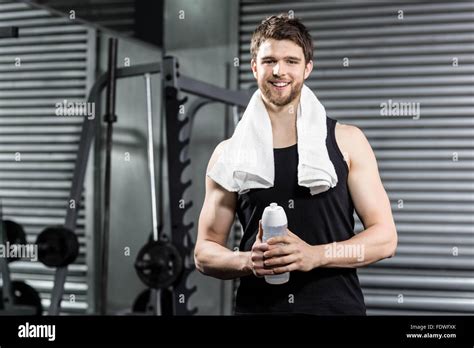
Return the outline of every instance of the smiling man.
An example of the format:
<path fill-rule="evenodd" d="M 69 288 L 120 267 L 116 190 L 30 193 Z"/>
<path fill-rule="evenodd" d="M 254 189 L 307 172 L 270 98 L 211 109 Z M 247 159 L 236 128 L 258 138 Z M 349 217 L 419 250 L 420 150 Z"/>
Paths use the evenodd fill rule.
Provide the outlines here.
<path fill-rule="evenodd" d="M 313 44 L 307 29 L 299 20 L 280 15 L 267 18 L 255 29 L 251 45 L 251 67 L 271 124 L 274 161 L 274 185 L 269 188 L 251 189 L 244 193 L 229 191 L 206 175 L 206 193 L 199 221 L 198 235 L 195 250 L 195 261 L 197 269 L 207 275 L 223 279 L 241 278 L 236 300 L 235 314 L 270 314 L 357 315 L 366 315 L 366 309 L 356 269 L 394 255 L 397 243 L 397 235 L 388 198 L 380 179 L 375 156 L 364 134 L 356 127 L 339 123 L 330 117 L 326 118 L 327 136 L 325 141 L 328 155 L 337 175 L 337 185 L 320 194 L 312 195 L 307 188 L 298 185 L 298 145 L 297 112 L 304 83 L 313 69 Z M 271 202 L 278 202 L 284 209 L 288 218 L 288 236 L 270 239 L 262 244 L 262 229 L 260 221 L 263 211 Z M 244 230 L 239 252 L 226 248 L 229 234 L 236 212 Z M 266 284 L 263 276 L 290 272 L 290 281 L 281 285 Z M 230 140 L 225 140 L 216 147 L 209 161 L 207 173 L 212 170 Z M 366 228 L 358 234 L 354 233 L 354 209 Z"/>

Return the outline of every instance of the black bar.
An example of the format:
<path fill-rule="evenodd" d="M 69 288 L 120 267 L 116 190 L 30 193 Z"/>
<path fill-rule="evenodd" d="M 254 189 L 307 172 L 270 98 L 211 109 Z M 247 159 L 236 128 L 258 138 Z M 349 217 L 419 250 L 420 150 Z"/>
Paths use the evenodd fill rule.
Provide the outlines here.
<path fill-rule="evenodd" d="M 237 105 L 242 107 L 246 107 L 249 101 L 251 96 L 247 92 L 243 91 L 233 91 L 223 88 L 204 82 L 191 78 L 184 76 L 178 77 L 178 88 L 186 92 L 199 96 L 221 102 L 226 104 L 233 105 Z"/>
<path fill-rule="evenodd" d="M 115 113 L 116 87 L 116 76 L 117 56 L 118 40 L 114 38 L 109 38 L 109 45 L 108 68 L 108 81 L 106 97 L 106 112 L 104 120 L 107 124 L 106 143 L 106 158 L 104 184 L 104 227 L 102 233 L 102 237 L 101 246 L 102 250 L 101 259 L 101 298 L 99 302 L 100 313 L 105 316 L 107 309 L 108 268 L 110 223 L 110 210 L 111 188 L 111 172 L 113 123 L 117 122 L 117 117 Z"/>
<path fill-rule="evenodd" d="M 161 68 L 161 63 L 149 63 L 147 64 L 142 64 L 131 67 L 126 67 L 120 68 L 116 70 L 116 78 L 122 78 L 138 76 L 144 75 L 146 73 L 154 74 L 156 73 L 160 73 L 162 69 Z"/>
<path fill-rule="evenodd" d="M 54 284 L 51 296 L 50 306 L 48 310 L 48 315 L 59 315 L 61 300 L 62 302 L 62 296 L 64 292 L 64 286 L 66 281 L 67 271 L 67 267 L 61 267 L 57 268 L 54 279 Z"/>
<path fill-rule="evenodd" d="M 117 117 L 115 113 L 116 95 L 116 78 L 117 58 L 118 40 L 115 38 L 109 38 L 108 63 L 108 81 L 106 97 L 106 107 L 105 122 L 109 124 L 109 125 L 117 121 Z"/>
<path fill-rule="evenodd" d="M 350 316 L 346 317 L 336 316 L 312 317 L 262 316 L 248 317 L 226 316 L 192 316 L 159 317 L 155 316 L 64 316 L 61 317 L 43 317 L 27 319 L 23 317 L 0 317 L 1 336 L 0 341 L 2 348 L 9 348 L 8 344 L 32 345 L 36 347 L 72 344 L 82 347 L 89 342 L 98 345 L 108 344 L 126 344 L 136 348 L 145 343 L 158 347 L 168 344 L 184 344 L 195 346 L 195 344 L 214 344 L 218 347 L 233 345 L 245 346 L 251 343 L 265 346 L 276 343 L 280 346 L 295 348 L 304 343 L 310 348 L 344 343 L 343 347 L 352 347 L 356 344 L 372 344 L 376 347 L 385 347 L 390 345 L 420 347 L 472 347 L 474 340 L 473 330 L 474 324 L 474 316 L 400 316 L 396 317 L 384 316 L 364 317 Z M 19 337 L 19 326 L 27 323 L 39 325 L 55 325 L 55 341 L 48 341 L 48 337 L 30 338 Z M 422 336 L 429 333 L 452 334 L 457 336 L 435 338 Z M 433 325 L 433 329 L 415 329 L 412 325 Z M 451 328 L 436 328 L 437 325 L 454 326 Z M 409 334 L 421 334 L 421 337 L 408 337 Z"/>

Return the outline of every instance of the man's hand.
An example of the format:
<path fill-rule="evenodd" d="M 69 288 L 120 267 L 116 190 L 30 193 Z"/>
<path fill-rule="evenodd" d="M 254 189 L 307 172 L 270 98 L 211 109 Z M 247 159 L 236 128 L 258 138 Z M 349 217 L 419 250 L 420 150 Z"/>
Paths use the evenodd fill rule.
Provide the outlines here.
<path fill-rule="evenodd" d="M 258 277 L 262 277 L 266 275 L 272 275 L 274 274 L 273 270 L 272 270 L 267 267 L 265 267 L 263 257 L 263 253 L 270 249 L 267 243 L 262 243 L 263 229 L 261 223 L 261 219 L 259 222 L 259 228 L 257 236 L 255 241 L 252 247 L 250 257 L 250 264 L 253 274 Z"/>
<path fill-rule="evenodd" d="M 272 269 L 275 275 L 296 270 L 307 272 L 319 266 L 318 255 L 315 247 L 311 246 L 287 229 L 287 236 L 274 237 L 267 240 L 268 250 L 264 252 L 264 265 Z"/>

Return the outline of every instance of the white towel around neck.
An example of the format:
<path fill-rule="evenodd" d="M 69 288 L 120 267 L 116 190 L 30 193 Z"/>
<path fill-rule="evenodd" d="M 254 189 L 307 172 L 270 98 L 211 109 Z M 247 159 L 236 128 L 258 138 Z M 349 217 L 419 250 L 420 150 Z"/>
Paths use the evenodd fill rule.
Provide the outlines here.
<path fill-rule="evenodd" d="M 251 189 L 274 187 L 274 159 L 273 136 L 270 118 L 261 97 L 261 93 L 258 89 L 253 95 L 231 138 L 225 144 L 219 157 L 207 174 L 213 180 L 230 192 L 246 193 Z M 329 157 L 326 145 L 327 130 L 325 109 L 314 94 L 307 86 L 303 84 L 297 115 L 297 148 L 299 157 L 298 168 L 298 185 L 309 188 L 311 195 L 324 192 L 331 188 L 336 186 L 338 180 L 334 166 Z"/>

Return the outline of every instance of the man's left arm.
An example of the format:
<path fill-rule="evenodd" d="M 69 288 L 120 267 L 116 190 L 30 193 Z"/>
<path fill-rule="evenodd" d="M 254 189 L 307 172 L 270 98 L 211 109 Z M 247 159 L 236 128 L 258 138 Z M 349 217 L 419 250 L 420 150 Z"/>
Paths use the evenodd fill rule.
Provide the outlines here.
<path fill-rule="evenodd" d="M 272 268 L 276 274 L 294 270 L 307 271 L 319 267 L 336 267 L 351 268 L 364 266 L 394 255 L 397 244 L 397 234 L 391 210 L 390 202 L 381 181 L 375 156 L 369 143 L 362 131 L 355 127 L 350 127 L 350 150 L 348 154 L 350 158 L 350 167 L 348 179 L 348 185 L 355 209 L 363 224 L 365 229 L 348 240 L 335 243 L 311 246 L 306 243 L 290 231 L 288 231 L 288 236 L 269 239 L 270 249 L 264 253 L 265 265 Z M 277 245 L 282 242 L 286 245 Z"/>
<path fill-rule="evenodd" d="M 364 250 L 363 257 L 357 255 L 350 257 L 342 257 L 326 252 L 324 246 L 315 246 L 318 250 L 320 267 L 360 267 L 373 263 L 382 259 L 394 256 L 397 245 L 397 233 L 392 214 L 390 202 L 381 181 L 375 156 L 369 143 L 362 131 L 355 127 L 351 127 L 351 140 L 352 146 L 350 150 L 350 169 L 348 179 L 348 185 L 355 209 L 365 229 L 348 240 L 336 243 L 341 246 L 340 250 Z"/>

